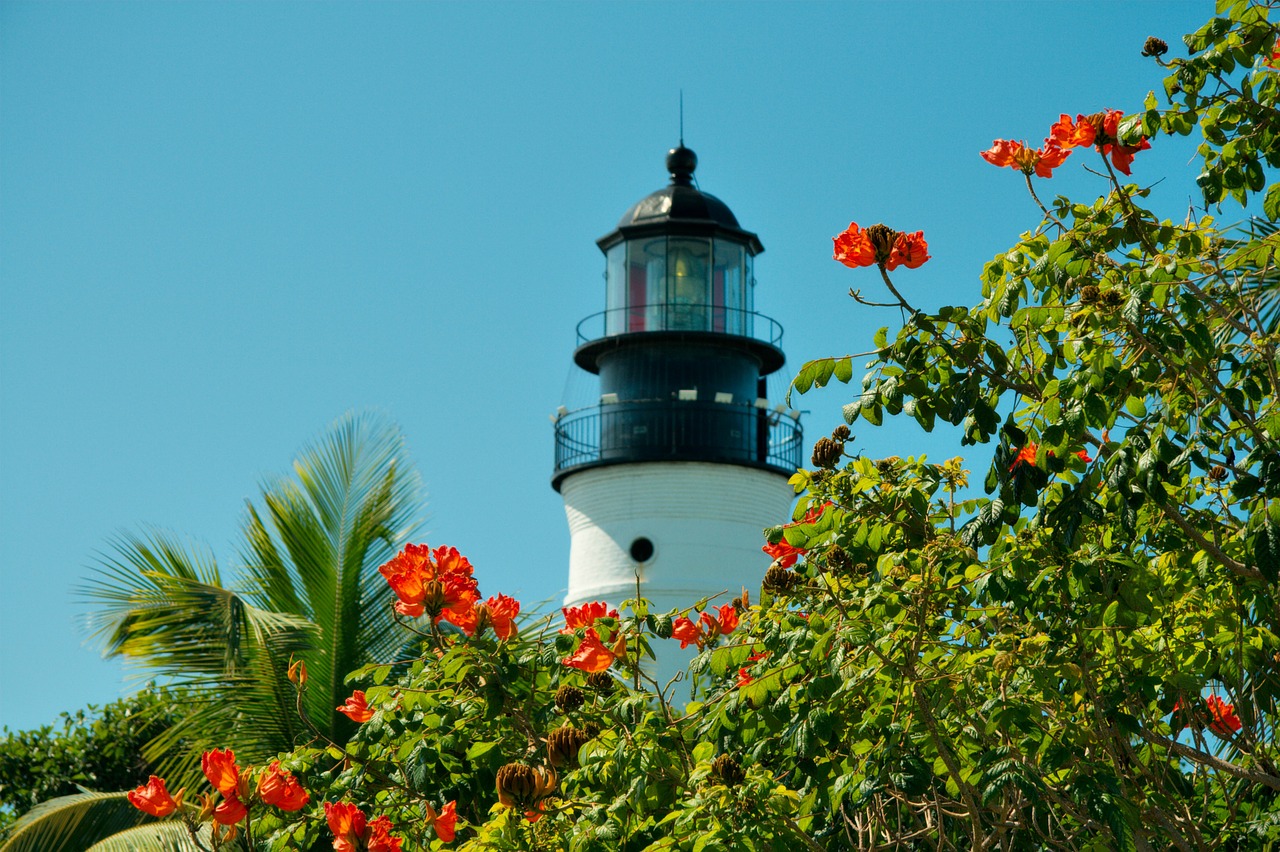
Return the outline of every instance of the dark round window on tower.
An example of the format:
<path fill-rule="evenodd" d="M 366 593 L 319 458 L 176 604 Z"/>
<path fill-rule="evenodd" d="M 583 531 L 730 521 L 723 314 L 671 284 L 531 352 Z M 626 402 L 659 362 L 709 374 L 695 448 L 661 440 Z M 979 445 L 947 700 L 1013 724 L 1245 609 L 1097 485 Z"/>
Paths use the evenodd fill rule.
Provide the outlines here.
<path fill-rule="evenodd" d="M 646 537 L 638 537 L 631 543 L 629 552 L 632 558 L 638 562 L 644 562 L 648 560 L 653 556 L 654 550 L 654 546 L 651 540 Z"/>

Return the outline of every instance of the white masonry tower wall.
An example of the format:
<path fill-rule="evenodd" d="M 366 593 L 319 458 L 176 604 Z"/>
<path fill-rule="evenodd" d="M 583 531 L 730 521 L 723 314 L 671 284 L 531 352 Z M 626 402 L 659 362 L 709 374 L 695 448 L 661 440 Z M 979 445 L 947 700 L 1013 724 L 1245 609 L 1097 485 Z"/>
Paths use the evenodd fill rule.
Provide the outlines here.
<path fill-rule="evenodd" d="M 596 242 L 606 257 L 605 310 L 579 323 L 575 364 L 599 377 L 599 398 L 592 405 L 554 415 L 556 446 L 553 486 L 563 495 L 571 538 L 567 606 L 602 600 L 614 606 L 639 594 L 651 602 L 651 613 L 686 610 L 707 597 L 714 606 L 728 603 L 746 588 L 754 598 L 769 560 L 761 551 L 763 528 L 787 521 L 794 494 L 788 480 L 800 464 L 802 434 L 797 413 L 767 398 L 767 377 L 784 367 L 780 325 L 754 311 L 754 258 L 764 249 L 757 235 L 742 228 L 725 203 L 694 186 L 695 153 L 681 146 L 667 155 L 671 184 L 632 205 L 614 230 Z M 681 669 L 693 651 L 681 652 L 677 640 L 657 640 L 659 682 Z"/>

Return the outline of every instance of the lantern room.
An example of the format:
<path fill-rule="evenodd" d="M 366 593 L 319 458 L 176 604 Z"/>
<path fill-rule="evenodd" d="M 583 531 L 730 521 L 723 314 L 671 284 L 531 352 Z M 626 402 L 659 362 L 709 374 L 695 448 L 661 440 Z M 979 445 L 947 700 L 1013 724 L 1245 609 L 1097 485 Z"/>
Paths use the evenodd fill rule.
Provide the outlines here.
<path fill-rule="evenodd" d="M 645 197 L 626 212 L 616 229 L 597 242 L 606 255 L 606 307 L 603 332 L 606 336 L 649 331 L 705 331 L 747 336 L 753 335 L 753 259 L 763 248 L 757 236 L 740 228 L 734 215 L 722 201 L 692 186 L 697 159 L 693 151 L 682 146 L 669 152 L 666 162 L 671 184 Z"/>

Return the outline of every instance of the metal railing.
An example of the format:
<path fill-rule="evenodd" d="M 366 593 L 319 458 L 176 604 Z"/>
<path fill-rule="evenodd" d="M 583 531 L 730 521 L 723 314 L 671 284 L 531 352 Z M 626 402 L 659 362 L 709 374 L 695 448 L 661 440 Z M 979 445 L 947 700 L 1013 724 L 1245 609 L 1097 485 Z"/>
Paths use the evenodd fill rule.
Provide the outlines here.
<path fill-rule="evenodd" d="M 662 303 L 609 309 L 588 316 L 577 324 L 577 344 L 621 334 L 651 331 L 708 331 L 748 337 L 780 348 L 784 329 L 776 320 L 753 311 L 722 306 L 703 304 Z"/>
<path fill-rule="evenodd" d="M 570 412 L 558 418 L 555 424 L 555 472 L 587 464 L 632 461 L 681 460 L 741 463 L 771 467 L 791 474 L 800 466 L 803 436 L 800 422 L 788 413 L 758 408 L 751 404 L 676 400 L 654 400 L 604 403 Z"/>

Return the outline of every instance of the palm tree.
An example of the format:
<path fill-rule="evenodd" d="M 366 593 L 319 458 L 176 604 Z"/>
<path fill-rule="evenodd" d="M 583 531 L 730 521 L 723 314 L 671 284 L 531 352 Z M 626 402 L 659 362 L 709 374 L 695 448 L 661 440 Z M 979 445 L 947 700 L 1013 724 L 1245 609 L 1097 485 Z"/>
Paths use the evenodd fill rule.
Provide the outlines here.
<path fill-rule="evenodd" d="M 188 715 L 147 746 L 146 755 L 174 787 L 199 782 L 199 754 L 214 747 L 232 747 L 242 764 L 261 764 L 310 736 L 297 716 L 295 692 L 285 675 L 291 656 L 305 661 L 309 675 L 304 707 L 311 722 L 332 739 L 345 742 L 353 724 L 334 709 L 350 694 L 344 675 L 370 661 L 397 659 L 410 637 L 393 620 L 393 592 L 375 569 L 392 556 L 415 529 L 420 487 L 398 428 L 382 417 L 347 415 L 294 461 L 294 475 L 262 485 L 260 506 L 249 502 L 244 523 L 238 582 L 227 585 L 213 555 L 162 532 L 123 536 L 84 591 L 97 606 L 89 621 L 109 656 L 118 656 L 190 690 L 196 698 Z M 95 848 L 106 837 L 104 849 L 182 849 L 183 838 L 172 835 L 170 822 L 145 825 L 121 794 L 85 792 L 44 803 L 14 825 L 3 851 Z"/>

